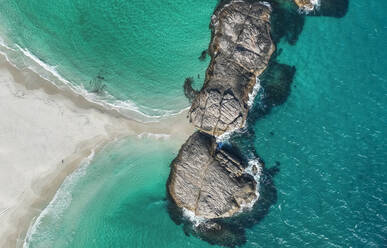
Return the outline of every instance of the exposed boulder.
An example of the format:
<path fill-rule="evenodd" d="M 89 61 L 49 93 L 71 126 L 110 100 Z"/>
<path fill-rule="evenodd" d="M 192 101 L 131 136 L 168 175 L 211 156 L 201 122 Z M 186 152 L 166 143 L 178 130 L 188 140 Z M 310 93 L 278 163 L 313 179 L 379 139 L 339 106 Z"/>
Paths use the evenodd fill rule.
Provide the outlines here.
<path fill-rule="evenodd" d="M 253 90 L 257 78 L 266 68 L 270 58 L 275 48 L 270 36 L 270 20 L 271 8 L 268 4 L 261 2 L 254 2 L 250 3 L 242 1 L 232 1 L 216 10 L 211 20 L 210 27 L 212 31 L 212 38 L 209 49 L 209 54 L 211 57 L 211 61 L 206 73 L 205 82 L 200 92 L 194 100 L 189 113 L 189 119 L 198 129 L 211 135 L 218 136 L 225 132 L 232 131 L 243 127 L 247 117 L 249 95 Z"/>
<path fill-rule="evenodd" d="M 245 206 L 252 203 L 257 199 L 256 190 L 256 183 L 253 177 L 245 172 L 245 166 L 240 158 L 233 154 L 222 149 L 217 148 L 215 138 L 198 131 L 191 136 L 181 148 L 177 157 L 171 164 L 171 172 L 167 184 L 169 195 L 179 208 L 183 208 L 193 212 L 195 216 L 209 219 L 227 217 L 231 216 L 240 210 Z"/>
<path fill-rule="evenodd" d="M 295 0 L 293 1 L 297 4 L 301 11 L 308 12 L 310 12 L 314 10 L 318 7 L 320 0 Z"/>

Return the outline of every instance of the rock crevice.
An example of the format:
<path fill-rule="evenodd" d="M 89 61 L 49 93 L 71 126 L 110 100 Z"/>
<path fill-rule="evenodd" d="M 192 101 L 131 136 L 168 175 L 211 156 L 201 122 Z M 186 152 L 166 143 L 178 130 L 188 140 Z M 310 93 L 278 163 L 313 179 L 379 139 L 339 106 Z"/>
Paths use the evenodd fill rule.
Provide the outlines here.
<path fill-rule="evenodd" d="M 238 158 L 224 150 L 215 148 L 217 145 L 214 137 L 202 133 L 198 131 L 193 134 L 182 147 L 176 159 L 173 161 L 168 186 L 169 193 L 178 206 L 191 211 L 197 216 L 203 217 L 208 219 L 226 217 L 230 217 L 242 207 L 252 201 L 256 198 L 256 183 L 251 175 L 245 173 L 244 168 L 247 166 Z"/>
<path fill-rule="evenodd" d="M 200 130 L 214 136 L 219 136 L 225 132 L 229 132 L 243 127 L 247 117 L 248 109 L 248 97 L 256 83 L 256 78 L 264 71 L 275 48 L 270 36 L 270 18 L 271 8 L 265 4 L 258 2 L 249 3 L 242 1 L 234 1 L 217 10 L 212 18 L 210 26 L 212 33 L 212 40 L 210 46 L 209 53 L 211 57 L 211 61 L 206 73 L 206 76 L 203 88 L 193 102 L 189 114 L 189 120 Z"/>
<path fill-rule="evenodd" d="M 187 209 L 199 217 L 210 219 L 230 217 L 245 207 L 253 204 L 257 198 L 257 183 L 252 175 L 246 172 L 247 165 L 241 158 L 218 146 L 215 138 L 227 132 L 231 132 L 243 127 L 247 118 L 249 97 L 257 81 L 257 77 L 264 71 L 275 48 L 270 36 L 270 21 L 271 7 L 267 4 L 260 2 L 240 1 L 233 1 L 217 9 L 212 17 L 210 27 L 212 31 L 212 37 L 209 49 L 211 61 L 207 70 L 204 84 L 200 92 L 195 92 L 191 108 L 189 112 L 189 120 L 198 130 L 185 143 L 181 148 L 178 155 L 172 163 L 167 186 L 170 197 L 179 208 Z"/>

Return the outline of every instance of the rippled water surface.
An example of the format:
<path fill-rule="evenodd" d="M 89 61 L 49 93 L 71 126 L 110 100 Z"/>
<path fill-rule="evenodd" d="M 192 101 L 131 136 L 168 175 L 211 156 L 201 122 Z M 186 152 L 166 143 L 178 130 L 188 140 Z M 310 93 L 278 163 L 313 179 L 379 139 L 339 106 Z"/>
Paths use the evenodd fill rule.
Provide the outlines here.
<path fill-rule="evenodd" d="M 51 65 L 63 76 L 72 83 L 91 89 L 89 81 L 101 75 L 104 79 L 105 90 L 119 100 L 128 100 L 138 106 L 142 112 L 153 115 L 162 114 L 164 110 L 176 111 L 189 105 L 181 92 L 185 77 L 201 75 L 197 82 L 201 85 L 208 62 L 198 60 L 202 51 L 207 48 L 210 37 L 208 26 L 211 15 L 217 0 L 202 1 L 196 0 L 165 0 L 161 1 L 141 0 L 118 0 L 114 1 L 106 0 L 87 1 L 81 0 L 66 0 L 58 1 L 44 0 L 40 1 L 20 0 L 16 1 L 0 0 L 0 29 L 12 42 L 34 54 L 45 63 Z"/>
<path fill-rule="evenodd" d="M 261 220 L 246 229 L 246 239 L 242 247 L 381 247 L 387 244 L 386 202 L 387 116 L 387 42 L 386 1 L 351 0 L 348 11 L 343 18 L 327 17 L 307 17 L 298 40 L 292 46 L 283 39 L 277 47 L 283 49 L 277 61 L 297 67 L 289 98 L 285 103 L 272 109 L 270 113 L 250 124 L 255 132 L 254 146 L 269 168 L 278 167 L 279 171 L 274 177 L 273 199 L 267 213 Z M 9 18 L 16 15 L 12 21 L 27 25 L 31 23 L 40 28 L 30 33 L 13 33 L 20 43 L 55 64 L 65 63 L 59 68 L 67 75 L 74 75 L 74 81 L 90 77 L 106 65 L 108 88 L 117 97 L 127 97 L 150 106 L 167 105 L 182 100 L 181 82 L 187 74 L 203 73 L 207 65 L 196 58 L 209 42 L 208 22 L 215 3 L 211 1 L 101 1 L 101 6 L 80 1 L 63 1 L 58 5 L 51 1 L 42 7 L 42 12 L 57 21 L 44 23 L 35 13 L 36 1 L 17 1 L 12 4 L 1 0 L 1 5 L 11 9 L 1 18 Z M 35 231 L 31 232 L 28 245 L 35 247 L 215 247 L 195 237 L 185 235 L 183 229 L 172 221 L 166 210 L 166 182 L 169 172 L 169 164 L 176 155 L 179 147 L 166 140 L 132 138 L 109 146 L 96 156 L 89 166 L 84 168 L 80 174 L 66 181 L 57 195 L 58 199 L 69 199 L 66 203 L 54 201 L 46 211 Z M 33 48 L 42 42 L 52 45 L 40 51 Z M 34 32 L 42 32 L 44 40 L 36 39 Z M 88 29 L 79 30 L 79 23 L 88 23 Z M 71 42 L 61 45 L 61 38 Z M 147 95 L 158 96 L 149 101 Z M 61 14 L 62 18 L 57 19 L 56 12 Z M 76 48 L 74 55 L 69 51 Z M 99 67 L 90 66 L 97 62 Z M 24 37 L 30 37 L 29 44 Z"/>

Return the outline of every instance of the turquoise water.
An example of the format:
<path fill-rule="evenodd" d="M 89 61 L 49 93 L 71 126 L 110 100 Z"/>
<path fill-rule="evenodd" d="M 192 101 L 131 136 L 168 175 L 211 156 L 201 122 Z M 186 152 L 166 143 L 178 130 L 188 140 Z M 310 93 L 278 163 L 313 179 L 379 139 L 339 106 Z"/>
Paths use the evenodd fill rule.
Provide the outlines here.
<path fill-rule="evenodd" d="M 46 0 L 34 1 L 26 0 L 16 1 L 0 0 L 0 29 L 10 41 L 29 51 L 45 63 L 54 66 L 57 72 L 72 83 L 90 89 L 90 81 L 99 75 L 104 78 L 102 83 L 106 85 L 107 95 L 101 98 L 108 99 L 109 94 L 117 99 L 136 104 L 139 110 L 149 115 L 159 115 L 167 112 L 164 110 L 176 111 L 188 106 L 188 102 L 183 95 L 182 85 L 186 77 L 201 75 L 197 83 L 201 86 L 208 60 L 201 62 L 198 58 L 203 50 L 207 49 L 210 36 L 208 25 L 216 0 L 205 1 L 193 0 L 167 0 L 161 1 L 141 0 L 119 0 L 115 1 L 105 0 L 92 1 L 70 0 L 56 1 Z"/>
<path fill-rule="evenodd" d="M 39 220 L 41 223 L 31 237 L 30 247 L 121 247 L 206 247 L 206 243 L 198 239 L 192 239 L 187 243 L 185 235 L 180 226 L 175 225 L 166 211 L 165 182 L 169 172 L 169 163 L 177 154 L 177 146 L 168 141 L 149 139 L 130 138 L 108 146 L 96 156 L 93 163 L 84 166 L 65 181 L 60 190 L 57 197 L 45 212 L 44 217 Z"/>
<path fill-rule="evenodd" d="M 373 1 L 351 0 L 347 15 L 342 18 L 318 17 L 307 17 L 301 35 L 294 46 L 282 41 L 278 46 L 284 50 L 278 58 L 279 62 L 296 66 L 296 72 L 290 95 L 285 103 L 272 109 L 270 113 L 250 124 L 255 133 L 254 147 L 270 169 L 277 163 L 280 171 L 273 177 L 276 195 L 266 215 L 260 220 L 251 220 L 251 224 L 246 230 L 246 241 L 241 247 L 384 247 L 387 243 L 387 193 L 386 167 L 387 151 L 387 117 L 385 107 L 387 103 L 387 23 L 385 16 L 387 1 Z M 182 227 L 175 224 L 168 215 L 165 198 L 166 192 L 165 184 L 169 173 L 169 164 L 178 152 L 178 145 L 172 145 L 170 141 L 131 138 L 109 146 L 95 156 L 90 165 L 80 170 L 66 181 L 30 236 L 29 247 L 169 247 L 215 247 L 195 237 L 185 235 Z M 164 1 L 147 5 L 145 1 L 138 11 L 147 11 L 156 4 L 160 10 L 151 18 L 167 18 L 162 14 L 164 10 L 172 14 L 183 9 L 190 15 L 197 15 L 200 30 L 192 30 L 203 35 L 203 44 L 180 64 L 176 64 L 171 60 L 165 59 L 163 67 L 158 69 L 144 67 L 144 71 L 164 74 L 174 77 L 182 71 L 199 70 L 207 65 L 198 63 L 196 54 L 209 43 L 207 25 L 214 3 L 209 1 L 181 2 L 173 8 Z M 174 88 L 177 99 L 182 97 L 179 80 L 161 86 Z M 148 86 L 137 85 L 139 91 L 138 100 L 145 95 Z M 176 47 L 190 46 L 189 40 L 176 40 Z M 157 55 L 138 48 L 133 54 L 144 52 L 151 58 Z M 187 23 L 194 25 L 192 20 L 188 18 Z M 137 94 L 122 91 L 123 94 Z"/>
<path fill-rule="evenodd" d="M 271 113 L 257 122 L 254 127 L 256 135 L 255 147 L 268 166 L 281 162 L 280 171 L 274 179 L 278 194 L 277 201 L 263 221 L 248 231 L 248 247 L 385 247 L 387 243 L 387 211 L 386 207 L 387 193 L 386 161 L 387 157 L 387 111 L 387 22 L 385 18 L 387 7 L 387 1 L 373 1 L 351 0 L 347 15 L 342 19 L 318 17 L 307 18 L 303 31 L 296 45 L 281 44 L 283 51 L 279 58 L 280 62 L 296 66 L 297 70 L 290 96 L 285 104 L 273 109 Z"/>

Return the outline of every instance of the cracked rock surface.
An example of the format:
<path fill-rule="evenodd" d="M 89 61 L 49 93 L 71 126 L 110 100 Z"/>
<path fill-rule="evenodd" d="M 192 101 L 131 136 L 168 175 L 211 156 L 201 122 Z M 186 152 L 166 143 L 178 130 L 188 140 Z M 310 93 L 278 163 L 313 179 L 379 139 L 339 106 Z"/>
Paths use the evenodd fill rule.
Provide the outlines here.
<path fill-rule="evenodd" d="M 168 181 L 168 190 L 171 197 L 178 206 L 192 211 L 196 216 L 208 219 L 227 217 L 231 216 L 246 205 L 255 201 L 257 197 L 256 192 L 256 183 L 252 176 L 246 173 L 241 159 L 230 153 L 221 149 L 216 149 L 216 145 L 215 138 L 198 131 L 191 136 L 181 148 L 177 157 L 171 164 L 171 172 Z"/>
<path fill-rule="evenodd" d="M 257 77 L 264 71 L 275 48 L 270 36 L 270 20 L 271 8 L 267 3 L 254 1 L 231 0 L 226 5 L 224 1 L 215 12 L 211 20 L 212 37 L 209 49 L 211 61 L 207 70 L 204 84 L 199 93 L 195 92 L 191 108 L 189 112 L 189 119 L 199 130 L 191 136 L 181 148 L 178 155 L 172 163 L 167 186 L 170 197 L 178 207 L 191 211 L 195 216 L 210 219 L 230 217 L 241 210 L 247 205 L 252 205 L 257 199 L 257 183 L 252 176 L 245 171 L 246 166 L 239 157 L 224 149 L 217 147 L 215 137 L 243 127 L 249 110 L 248 106 L 249 96 L 257 82 Z M 252 168 L 253 174 L 257 173 L 257 168 Z"/>
<path fill-rule="evenodd" d="M 275 48 L 270 36 L 270 18 L 271 10 L 270 6 L 261 2 L 255 2 L 249 3 L 242 1 L 232 1 L 217 10 L 216 10 L 211 20 L 212 39 L 210 44 L 209 53 L 211 57 L 211 61 L 206 73 L 206 77 L 205 82 L 200 92 L 193 101 L 189 114 L 190 121 L 200 130 L 214 136 L 218 136 L 226 132 L 242 128 L 247 117 L 249 94 L 251 93 L 256 82 L 256 78 L 264 71 Z"/>

